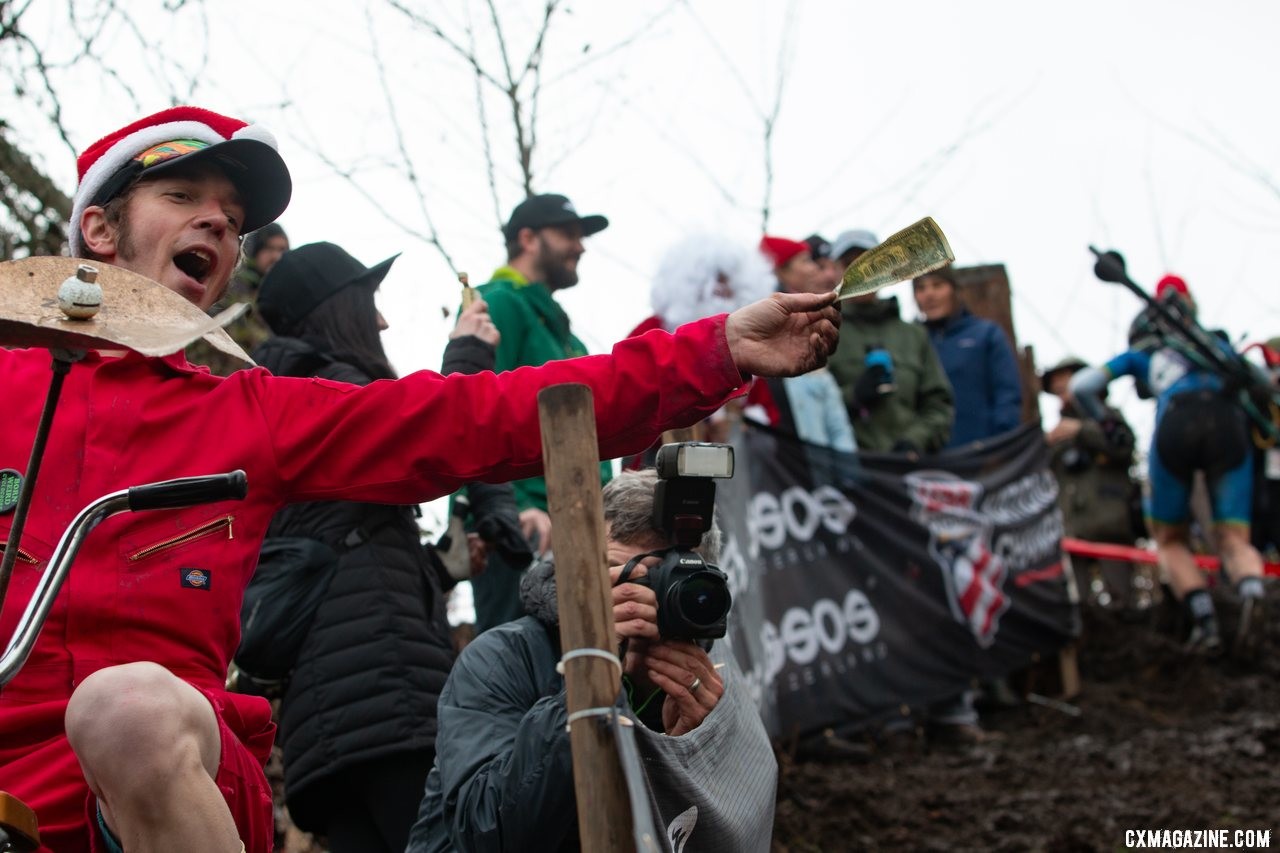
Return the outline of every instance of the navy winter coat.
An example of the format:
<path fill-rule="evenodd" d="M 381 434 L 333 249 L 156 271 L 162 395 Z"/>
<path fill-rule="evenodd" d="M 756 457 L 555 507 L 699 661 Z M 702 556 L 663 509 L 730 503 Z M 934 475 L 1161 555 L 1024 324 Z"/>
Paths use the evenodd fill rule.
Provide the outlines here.
<path fill-rule="evenodd" d="M 1016 428 L 1021 422 L 1022 391 L 1017 362 L 1007 337 L 996 323 L 976 317 L 965 309 L 941 321 L 925 323 L 928 334 L 954 392 L 955 414 L 948 448 L 993 437 Z"/>

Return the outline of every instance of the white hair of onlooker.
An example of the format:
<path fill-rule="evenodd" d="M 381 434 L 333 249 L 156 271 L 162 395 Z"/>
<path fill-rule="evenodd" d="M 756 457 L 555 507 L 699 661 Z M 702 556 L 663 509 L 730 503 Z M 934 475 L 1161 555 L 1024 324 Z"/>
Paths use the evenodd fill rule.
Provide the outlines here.
<path fill-rule="evenodd" d="M 688 236 L 669 248 L 660 260 L 651 289 L 651 302 L 654 313 L 669 332 L 686 323 L 717 314 L 731 312 L 770 295 L 777 287 L 771 264 L 753 245 L 716 234 L 703 233 Z"/>

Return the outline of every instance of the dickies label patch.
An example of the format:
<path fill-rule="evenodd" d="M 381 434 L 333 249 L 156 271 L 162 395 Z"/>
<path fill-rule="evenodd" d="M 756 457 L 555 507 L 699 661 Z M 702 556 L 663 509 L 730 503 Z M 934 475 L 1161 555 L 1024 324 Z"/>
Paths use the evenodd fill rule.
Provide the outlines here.
<path fill-rule="evenodd" d="M 196 568 L 179 568 L 181 579 L 181 587 L 186 588 L 203 590 L 207 591 L 210 587 L 211 579 L 211 573 L 207 570 Z"/>

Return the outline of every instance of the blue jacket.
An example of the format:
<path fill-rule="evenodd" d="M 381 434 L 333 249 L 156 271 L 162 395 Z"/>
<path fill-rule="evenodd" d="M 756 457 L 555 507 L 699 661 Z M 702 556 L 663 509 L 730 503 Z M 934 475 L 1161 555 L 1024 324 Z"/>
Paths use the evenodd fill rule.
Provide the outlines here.
<path fill-rule="evenodd" d="M 925 323 L 932 344 L 954 391 L 955 417 L 948 448 L 990 438 L 1013 429 L 1021 423 L 1022 390 L 1017 362 L 1007 337 L 996 323 L 976 317 L 964 309 L 940 322 Z"/>

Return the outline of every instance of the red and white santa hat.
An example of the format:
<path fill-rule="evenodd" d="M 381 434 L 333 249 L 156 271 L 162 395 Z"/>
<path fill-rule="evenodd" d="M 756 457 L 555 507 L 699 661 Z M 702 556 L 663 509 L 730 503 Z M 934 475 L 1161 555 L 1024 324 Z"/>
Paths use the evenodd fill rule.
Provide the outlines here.
<path fill-rule="evenodd" d="M 798 255 L 810 253 L 810 246 L 806 243 L 783 237 L 764 235 L 759 244 L 759 250 L 772 261 L 775 270 L 779 270 Z"/>
<path fill-rule="evenodd" d="M 261 127 L 197 107 L 181 106 L 159 111 L 110 134 L 91 145 L 78 158 L 79 184 L 75 195 L 71 222 L 70 249 L 73 257 L 84 252 L 80 223 L 87 207 L 105 204 L 121 193 L 144 173 L 150 175 L 197 162 L 207 162 L 219 167 L 238 188 L 246 211 L 241 233 L 247 233 L 274 221 L 287 206 L 292 186 L 288 169 L 277 151 L 274 137 Z"/>

